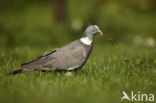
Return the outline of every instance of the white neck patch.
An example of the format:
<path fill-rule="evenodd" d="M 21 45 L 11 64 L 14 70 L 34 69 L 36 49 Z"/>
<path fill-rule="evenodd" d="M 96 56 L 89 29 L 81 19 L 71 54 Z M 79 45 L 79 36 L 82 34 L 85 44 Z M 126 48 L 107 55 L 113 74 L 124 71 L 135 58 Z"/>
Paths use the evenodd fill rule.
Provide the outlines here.
<path fill-rule="evenodd" d="M 90 38 L 86 37 L 82 37 L 80 40 L 83 44 L 88 45 L 90 45 L 92 42 L 93 41 L 88 39 Z"/>

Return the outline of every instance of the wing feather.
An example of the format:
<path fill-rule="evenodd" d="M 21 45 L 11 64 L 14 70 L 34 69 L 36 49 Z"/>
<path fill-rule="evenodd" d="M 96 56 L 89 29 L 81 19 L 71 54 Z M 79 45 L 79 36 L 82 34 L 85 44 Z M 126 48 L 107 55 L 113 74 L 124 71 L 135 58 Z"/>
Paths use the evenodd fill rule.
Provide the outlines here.
<path fill-rule="evenodd" d="M 56 52 L 57 52 L 58 49 L 56 49 L 47 54 L 43 56 L 38 57 L 37 59 L 33 60 L 30 62 L 22 64 L 21 67 L 23 69 L 39 69 L 45 66 L 50 65 L 48 66 L 52 65 L 52 61 L 53 57 L 51 55 Z"/>
<path fill-rule="evenodd" d="M 52 56 L 56 59 L 54 59 L 54 64 L 53 64 L 55 68 L 60 69 L 67 70 L 68 68 L 79 67 L 84 61 L 86 57 L 85 54 L 86 54 L 84 48 L 82 48 L 82 44 L 78 43 L 80 42 L 76 42 L 72 44 L 62 48 L 59 48 L 61 49 Z"/>

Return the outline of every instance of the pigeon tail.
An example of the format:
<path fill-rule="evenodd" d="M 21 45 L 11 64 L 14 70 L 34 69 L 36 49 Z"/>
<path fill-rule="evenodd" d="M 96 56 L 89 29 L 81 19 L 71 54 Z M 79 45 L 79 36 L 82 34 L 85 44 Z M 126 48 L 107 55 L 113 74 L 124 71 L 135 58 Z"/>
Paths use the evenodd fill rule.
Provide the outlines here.
<path fill-rule="evenodd" d="M 9 75 L 13 75 L 18 74 L 22 72 L 22 69 L 18 69 L 14 71 L 9 73 Z"/>

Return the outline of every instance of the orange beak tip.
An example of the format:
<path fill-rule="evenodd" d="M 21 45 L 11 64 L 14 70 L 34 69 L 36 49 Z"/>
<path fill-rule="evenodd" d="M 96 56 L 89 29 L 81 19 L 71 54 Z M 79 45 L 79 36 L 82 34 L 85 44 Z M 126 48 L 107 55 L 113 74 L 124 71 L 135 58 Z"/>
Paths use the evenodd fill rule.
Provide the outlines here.
<path fill-rule="evenodd" d="M 103 34 L 104 33 L 100 31 L 99 33 L 102 37 Z"/>

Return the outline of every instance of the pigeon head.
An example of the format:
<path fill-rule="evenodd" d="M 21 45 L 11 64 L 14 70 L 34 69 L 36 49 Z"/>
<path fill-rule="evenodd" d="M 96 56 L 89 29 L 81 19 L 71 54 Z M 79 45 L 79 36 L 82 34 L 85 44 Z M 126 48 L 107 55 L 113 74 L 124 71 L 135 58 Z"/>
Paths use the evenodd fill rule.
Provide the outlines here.
<path fill-rule="evenodd" d="M 98 34 L 98 32 L 101 36 L 102 34 L 102 32 L 97 25 L 91 25 L 87 27 L 85 31 L 86 36 L 87 35 L 91 35 Z"/>
<path fill-rule="evenodd" d="M 83 36 L 80 40 L 81 42 L 87 45 L 91 45 L 92 41 L 93 41 L 94 35 L 100 33 L 98 34 L 102 35 L 102 32 L 97 25 L 91 25 L 87 27 Z"/>

